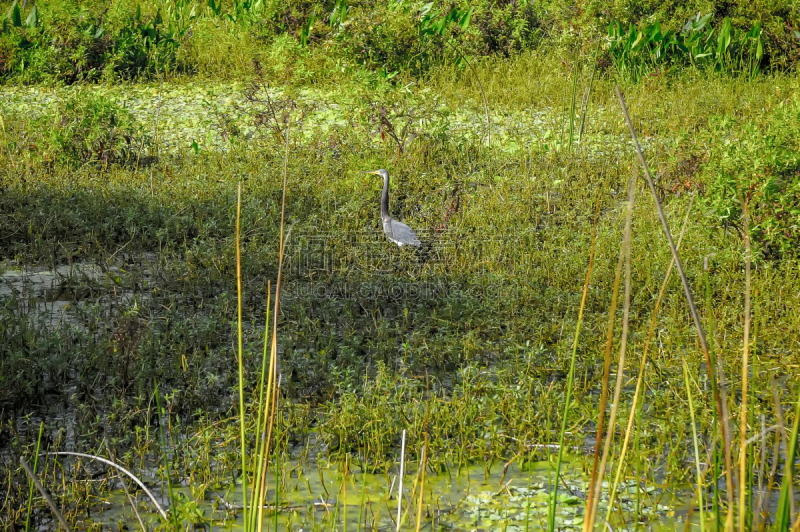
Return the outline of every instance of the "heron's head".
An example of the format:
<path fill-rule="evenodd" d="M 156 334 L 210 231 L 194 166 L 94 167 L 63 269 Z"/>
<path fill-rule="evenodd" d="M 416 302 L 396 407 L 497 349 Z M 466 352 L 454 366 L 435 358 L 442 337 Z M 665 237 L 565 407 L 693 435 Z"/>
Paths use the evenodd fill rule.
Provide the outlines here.
<path fill-rule="evenodd" d="M 365 171 L 364 173 L 372 174 L 381 176 L 384 180 L 388 179 L 388 174 L 387 170 L 383 169 L 378 169 L 380 170 L 370 171 Z"/>

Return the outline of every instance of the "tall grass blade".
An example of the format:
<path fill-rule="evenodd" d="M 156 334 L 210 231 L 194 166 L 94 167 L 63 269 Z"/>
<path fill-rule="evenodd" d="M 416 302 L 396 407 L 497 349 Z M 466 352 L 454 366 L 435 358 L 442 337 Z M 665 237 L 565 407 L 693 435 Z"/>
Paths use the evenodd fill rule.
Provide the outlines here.
<path fill-rule="evenodd" d="M 165 470 L 167 478 L 168 488 L 170 500 L 170 506 L 174 511 L 174 500 L 175 502 L 171 481 L 171 476 L 165 436 L 163 428 L 163 424 L 162 420 L 163 416 L 163 412 L 160 403 L 160 395 L 158 389 L 157 382 L 154 380 L 155 393 L 159 419 L 159 429 L 161 438 L 162 448 L 164 459 Z M 173 510 L 172 515 L 175 520 L 174 526 L 178 529 L 177 516 Z"/>
<path fill-rule="evenodd" d="M 605 417 L 608 395 L 608 386 L 610 374 L 611 354 L 613 343 L 619 292 L 622 271 L 624 264 L 624 242 L 621 242 L 615 273 L 615 278 L 612 293 L 612 298 L 609 310 L 609 315 L 604 356 L 604 365 L 601 395 L 599 409 L 598 422 L 595 433 L 595 442 L 593 454 L 593 460 L 584 519 L 584 532 L 592 531 L 594 520 L 593 508 L 594 504 L 596 479 L 600 456 L 600 449 L 602 445 Z"/>
<path fill-rule="evenodd" d="M 773 529 L 776 532 L 789 530 L 790 525 L 793 519 L 792 512 L 793 490 L 792 486 L 793 480 L 794 459 L 797 452 L 798 430 L 800 427 L 800 388 L 799 386 L 795 410 L 794 421 L 791 435 L 787 446 L 782 485 Z"/>
<path fill-rule="evenodd" d="M 359 507 L 358 526 L 356 531 L 361 532 L 361 526 L 363 513 L 365 505 L 364 503 L 365 499 L 366 489 L 366 483 L 363 472 L 362 473 L 361 478 L 361 482 L 362 486 Z"/>
<path fill-rule="evenodd" d="M 236 264 L 237 286 L 237 327 L 238 349 L 237 353 L 238 369 L 239 415 L 239 435 L 240 443 L 243 508 L 243 520 L 245 524 L 249 523 L 248 514 L 246 451 L 246 442 L 244 396 L 243 337 L 242 312 L 241 254 L 240 243 L 241 199 L 241 181 L 237 189 L 236 238 Z"/>
<path fill-rule="evenodd" d="M 346 490 L 348 467 L 347 457 L 345 457 L 343 468 L 342 485 L 342 495 L 343 517 L 343 532 L 347 532 L 347 499 Z M 276 510 L 277 508 L 277 496 L 276 498 Z M 276 522 L 276 531 L 277 529 L 277 520 Z M 277 510 L 275 515 L 277 516 Z M 277 489 L 276 492 L 277 495 Z"/>
<path fill-rule="evenodd" d="M 423 509 L 426 469 L 426 464 L 428 451 L 430 412 L 430 392 L 428 384 L 428 378 L 426 373 L 426 383 L 427 395 L 425 421 L 425 435 L 423 445 L 421 463 L 421 470 L 420 489 L 417 512 L 416 528 L 416 532 L 420 532 Z"/>
<path fill-rule="evenodd" d="M 601 43 L 598 40 L 593 60 L 593 66 L 592 73 L 590 77 L 589 85 L 582 106 L 581 120 L 580 121 L 578 136 L 579 143 L 581 143 L 587 121 L 588 109 L 591 96 L 591 93 L 597 70 L 597 60 Z"/>
<path fill-rule="evenodd" d="M 28 499 L 26 519 L 25 524 L 25 531 L 27 532 L 29 530 L 30 518 L 31 513 L 33 496 L 34 484 L 31 478 L 31 482 L 29 488 L 29 495 Z M 38 459 L 40 450 L 41 440 L 43 432 L 44 427 L 44 423 L 40 421 L 40 428 L 37 440 L 36 451 L 34 459 L 33 473 L 36 474 L 38 465 Z"/>
<path fill-rule="evenodd" d="M 267 353 L 269 341 L 269 329 L 271 294 L 271 281 L 268 280 L 264 340 L 260 380 L 259 405 L 256 426 L 256 449 L 257 465 L 256 474 L 254 478 L 252 492 L 254 500 L 261 492 L 261 488 L 266 479 L 261 467 L 257 467 L 262 465 L 267 458 L 264 454 L 266 450 L 266 446 L 264 441 L 266 436 L 266 421 L 267 417 L 264 412 L 265 400 L 265 374 L 267 370 Z M 252 511 L 249 526 L 250 530 L 254 529 L 255 522 L 254 521 L 256 513 Z M 258 498 L 256 504 L 259 506 L 263 505 L 263 499 Z M 263 426 L 262 430 L 258 429 Z"/>
<path fill-rule="evenodd" d="M 701 532 L 705 532 L 705 515 L 703 497 L 703 477 L 700 464 L 700 457 L 695 416 L 690 384 L 688 368 L 686 361 L 684 359 L 683 364 L 683 371 L 684 383 L 686 390 L 692 426 L 693 443 L 694 447 L 697 482 L 698 505 L 700 514 L 700 528 Z"/>
<path fill-rule="evenodd" d="M 291 228 L 284 238 L 286 196 L 291 120 L 288 120 L 286 129 L 282 193 L 279 245 L 279 258 L 278 273 L 276 285 L 276 298 L 273 311 L 273 324 L 270 355 L 270 375 L 267 390 L 267 396 L 271 398 L 271 405 L 269 409 L 269 419 L 267 435 L 265 442 L 265 453 L 262 468 L 262 474 L 265 479 L 270 450 L 271 440 L 278 398 L 277 389 L 279 385 L 278 374 L 277 329 L 277 323 L 280 304 L 280 297 L 282 282 L 282 270 L 284 259 L 285 245 L 291 232 Z M 258 532 L 263 530 L 263 504 L 259 504 L 258 513 Z M 267 482 L 263 482 L 259 501 L 263 501 Z M 276 482 L 276 498 L 279 487 Z"/>
<path fill-rule="evenodd" d="M 767 438 L 767 433 L 765 419 L 763 413 L 760 417 L 761 427 L 761 440 L 759 465 L 758 476 L 758 491 L 759 495 L 758 500 L 754 506 L 751 530 L 759 530 L 759 522 L 761 519 L 761 509 L 764 498 L 764 485 L 763 485 L 766 456 Z"/>
<path fill-rule="evenodd" d="M 20 457 L 20 462 L 26 473 L 36 488 L 43 497 L 53 513 L 67 532 L 71 532 L 71 528 L 64 517 L 58 509 L 54 501 L 47 490 L 43 487 L 38 478 L 24 459 L 24 457 Z"/>
<path fill-rule="evenodd" d="M 276 446 L 275 484 L 274 495 L 274 511 L 273 515 L 274 519 L 274 526 L 276 531 L 278 530 L 279 504 L 280 484 L 279 486 L 280 476 L 279 476 L 281 469 L 280 454 L 277 450 L 277 444 Z M 279 376 L 276 384 L 274 397 L 277 397 L 277 393 L 280 387 L 280 378 Z M 273 401 L 273 414 L 276 407 L 276 398 Z M 345 517 L 345 532 L 346 532 L 346 515 Z"/>
<path fill-rule="evenodd" d="M 712 298 L 709 274 L 709 261 L 711 255 L 704 256 L 704 275 L 706 307 L 708 314 L 707 319 L 709 332 L 710 356 L 713 364 L 716 363 L 715 351 L 717 347 L 714 342 L 715 328 L 714 314 L 711 302 Z M 715 525 L 715 529 L 719 530 L 721 527 L 719 508 L 720 508 L 720 497 L 719 482 L 713 482 L 712 509 L 712 513 Z M 715 442 L 712 446 L 712 454 L 713 472 L 714 478 L 719 478 L 720 474 L 719 453 Z M 716 431 L 718 425 L 722 422 L 719 417 L 718 411 L 715 409 L 712 421 L 713 430 Z M 716 394 L 716 382 L 711 381 L 712 394 Z"/>
<path fill-rule="evenodd" d="M 577 89 L 579 73 L 578 54 L 578 46 L 576 45 L 574 60 L 573 75 L 573 81 L 572 96 L 570 110 L 569 146 L 571 152 L 574 140 L 575 118 L 576 103 L 577 93 Z"/>
<path fill-rule="evenodd" d="M 548 524 L 547 530 L 551 532 L 555 531 L 555 516 L 557 504 L 558 488 L 563 455 L 564 441 L 569 413 L 573 384 L 577 350 L 589 286 L 594 264 L 596 239 L 600 202 L 598 201 L 593 225 L 589 261 L 583 292 L 580 304 L 573 345 L 569 372 L 567 380 L 567 386 L 562 423 L 559 438 L 555 480 L 549 503 Z"/>
<path fill-rule="evenodd" d="M 399 478 L 398 497 L 397 524 L 396 532 L 400 532 L 401 520 L 401 510 L 403 494 L 404 459 L 405 452 L 406 434 L 406 429 L 404 429 L 402 433 L 401 447 L 400 468 Z"/>

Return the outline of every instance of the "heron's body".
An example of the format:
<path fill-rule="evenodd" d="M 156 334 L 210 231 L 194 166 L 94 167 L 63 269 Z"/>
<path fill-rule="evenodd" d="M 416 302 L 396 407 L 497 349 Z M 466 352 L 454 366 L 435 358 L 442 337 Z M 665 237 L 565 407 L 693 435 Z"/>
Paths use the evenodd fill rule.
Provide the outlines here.
<path fill-rule="evenodd" d="M 389 241 L 394 243 L 401 247 L 405 245 L 409 245 L 419 247 L 421 243 L 412 229 L 405 224 L 391 218 L 389 214 L 388 202 L 389 190 L 389 176 L 386 170 L 382 169 L 374 172 L 368 172 L 382 177 L 384 181 L 380 204 L 383 229 Z"/>
<path fill-rule="evenodd" d="M 401 247 L 405 245 L 410 245 L 418 247 L 422 244 L 418 239 L 413 231 L 406 225 L 390 218 L 383 221 L 383 228 L 388 240 L 396 244 Z"/>

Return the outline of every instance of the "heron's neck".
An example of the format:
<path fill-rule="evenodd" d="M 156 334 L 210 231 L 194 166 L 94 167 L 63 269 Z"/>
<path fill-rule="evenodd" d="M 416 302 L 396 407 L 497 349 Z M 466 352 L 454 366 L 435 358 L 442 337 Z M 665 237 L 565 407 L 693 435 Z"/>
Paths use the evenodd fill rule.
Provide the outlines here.
<path fill-rule="evenodd" d="M 381 209 L 381 218 L 385 221 L 390 219 L 389 211 L 388 207 L 389 187 L 389 179 L 387 175 L 384 179 L 384 183 L 382 192 L 380 205 Z"/>

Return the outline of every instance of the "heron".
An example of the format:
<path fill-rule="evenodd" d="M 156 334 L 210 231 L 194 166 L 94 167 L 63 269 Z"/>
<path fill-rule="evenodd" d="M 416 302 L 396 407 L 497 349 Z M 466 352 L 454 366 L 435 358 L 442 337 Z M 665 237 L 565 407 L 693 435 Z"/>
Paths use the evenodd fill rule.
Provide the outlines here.
<path fill-rule="evenodd" d="M 403 223 L 393 219 L 389 214 L 388 202 L 389 196 L 389 175 L 386 169 L 381 169 L 374 171 L 368 171 L 363 173 L 378 175 L 383 178 L 383 186 L 380 204 L 383 229 L 389 241 L 394 243 L 401 247 L 407 245 L 418 247 L 422 244 L 412 229 Z"/>

